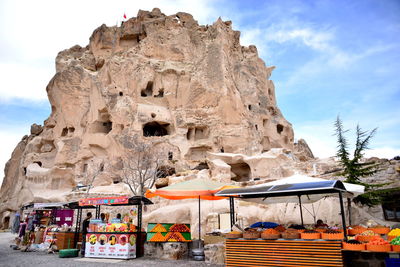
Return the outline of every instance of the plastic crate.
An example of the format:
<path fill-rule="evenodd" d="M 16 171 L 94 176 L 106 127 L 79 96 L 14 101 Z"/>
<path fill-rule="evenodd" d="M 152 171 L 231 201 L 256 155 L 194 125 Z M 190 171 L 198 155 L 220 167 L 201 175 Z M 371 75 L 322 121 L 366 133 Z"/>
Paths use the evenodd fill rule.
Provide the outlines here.
<path fill-rule="evenodd" d="M 59 257 L 61 258 L 65 258 L 78 257 L 79 253 L 79 250 L 77 249 L 64 249 L 59 251 Z"/>

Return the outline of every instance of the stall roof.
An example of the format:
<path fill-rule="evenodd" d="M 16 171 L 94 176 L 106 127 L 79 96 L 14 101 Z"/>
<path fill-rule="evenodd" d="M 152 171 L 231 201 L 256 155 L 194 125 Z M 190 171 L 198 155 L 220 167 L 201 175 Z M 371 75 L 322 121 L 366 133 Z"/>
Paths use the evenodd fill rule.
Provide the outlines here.
<path fill-rule="evenodd" d="M 346 191 L 346 189 L 342 182 L 337 180 L 327 180 L 323 181 L 319 181 L 303 183 L 284 184 L 259 186 L 222 190 L 216 193 L 216 196 L 231 197 L 236 197 L 246 199 L 263 198 L 256 202 L 268 204 L 269 203 L 294 202 L 298 202 L 298 196 L 303 196 L 301 200 L 305 203 L 311 203 L 331 194 L 341 192 L 352 195 L 351 193 Z M 272 198 L 278 198 L 280 199 L 277 201 L 268 202 Z M 294 199 L 292 201 L 290 197 Z"/>
<path fill-rule="evenodd" d="M 108 206 L 124 206 L 139 205 L 142 201 L 142 204 L 146 205 L 150 205 L 154 203 L 148 199 L 148 198 L 140 196 L 133 196 L 128 199 L 128 203 L 124 204 L 112 204 Z M 65 206 L 72 209 L 80 209 L 78 208 L 85 209 L 94 209 L 97 207 L 94 205 L 79 206 L 79 201 L 75 201 L 73 202 L 67 203 Z"/>
<path fill-rule="evenodd" d="M 62 207 L 67 203 L 63 202 L 57 202 L 53 203 L 32 203 L 24 205 L 22 208 L 25 209 L 31 208 L 36 209 L 45 209 L 60 208 Z"/>

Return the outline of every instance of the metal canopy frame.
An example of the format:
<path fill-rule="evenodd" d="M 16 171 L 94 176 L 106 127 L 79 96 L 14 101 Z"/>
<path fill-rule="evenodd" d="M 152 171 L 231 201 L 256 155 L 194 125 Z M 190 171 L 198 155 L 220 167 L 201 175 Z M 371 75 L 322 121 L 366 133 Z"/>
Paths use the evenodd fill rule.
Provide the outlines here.
<path fill-rule="evenodd" d="M 327 181 L 322 181 L 302 183 L 265 186 L 249 187 L 245 188 L 227 189 L 219 191 L 214 195 L 218 196 L 230 198 L 230 205 L 231 227 L 233 227 L 234 221 L 234 205 L 233 198 L 245 199 L 260 198 L 264 199 L 269 198 L 287 196 L 298 196 L 299 200 L 301 221 L 304 225 L 303 219 L 301 197 L 303 195 L 310 195 L 321 194 L 334 195 L 338 194 L 340 204 L 342 224 L 345 240 L 347 240 L 346 225 L 345 214 L 343 202 L 343 194 L 352 194 L 346 190 L 342 182 L 338 180 L 329 180 Z"/>
<path fill-rule="evenodd" d="M 128 203 L 122 204 L 109 204 L 106 206 L 134 206 L 134 205 L 138 206 L 138 211 L 137 218 L 138 222 L 137 243 L 137 255 L 141 255 L 142 251 L 141 250 L 141 246 L 142 230 L 141 232 L 142 226 L 142 211 L 143 205 L 149 205 L 154 204 L 152 201 L 145 197 L 141 196 L 133 196 L 128 199 Z M 75 226 L 74 246 L 75 248 L 78 241 L 82 219 L 82 209 L 96 209 L 96 218 L 100 218 L 101 206 L 103 205 L 95 205 L 79 206 L 79 201 L 73 201 L 75 202 L 66 203 L 64 206 L 69 208 L 78 210 L 76 228 Z"/>

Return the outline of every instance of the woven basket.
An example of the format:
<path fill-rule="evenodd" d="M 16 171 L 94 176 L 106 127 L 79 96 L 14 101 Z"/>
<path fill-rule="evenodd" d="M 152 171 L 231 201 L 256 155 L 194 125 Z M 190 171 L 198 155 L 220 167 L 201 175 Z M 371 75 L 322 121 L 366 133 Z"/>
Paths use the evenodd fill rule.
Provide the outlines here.
<path fill-rule="evenodd" d="M 287 239 L 300 239 L 300 233 L 285 233 L 285 232 L 281 234 L 282 236 L 282 238 Z"/>
<path fill-rule="evenodd" d="M 390 232 L 390 228 L 388 227 L 378 227 L 376 228 L 368 228 L 368 230 L 370 230 L 376 233 L 377 234 L 385 235 L 389 233 Z"/>
<path fill-rule="evenodd" d="M 367 244 L 366 247 L 366 248 L 368 251 L 381 252 L 387 252 L 391 251 L 391 246 L 390 244 L 384 245 L 371 245 Z"/>
<path fill-rule="evenodd" d="M 243 236 L 243 234 L 242 233 L 238 234 L 227 233 L 226 235 L 225 233 L 225 237 L 229 239 L 235 239 L 242 238 Z"/>
<path fill-rule="evenodd" d="M 321 237 L 321 233 L 301 233 L 301 239 L 320 239 Z"/>
<path fill-rule="evenodd" d="M 392 245 L 392 250 L 396 252 L 400 252 L 400 245 Z"/>
<path fill-rule="evenodd" d="M 244 232 L 243 234 L 243 238 L 248 239 L 255 239 L 260 238 L 261 233 L 259 232 Z"/>
<path fill-rule="evenodd" d="M 322 239 L 331 240 L 340 240 L 344 239 L 344 233 L 322 233 L 321 236 Z"/>
<path fill-rule="evenodd" d="M 354 244 L 343 242 L 342 241 L 343 249 L 350 250 L 358 250 L 356 251 L 364 250 L 366 249 L 366 245 L 364 244 Z"/>
<path fill-rule="evenodd" d="M 366 236 L 358 235 L 357 237 L 356 235 L 356 240 L 357 240 L 361 242 L 368 242 L 372 240 L 372 239 L 376 237 L 377 236 Z"/>
<path fill-rule="evenodd" d="M 261 233 L 261 238 L 264 239 L 271 239 L 269 240 L 273 239 L 277 239 L 280 238 L 280 234 L 273 234 Z"/>

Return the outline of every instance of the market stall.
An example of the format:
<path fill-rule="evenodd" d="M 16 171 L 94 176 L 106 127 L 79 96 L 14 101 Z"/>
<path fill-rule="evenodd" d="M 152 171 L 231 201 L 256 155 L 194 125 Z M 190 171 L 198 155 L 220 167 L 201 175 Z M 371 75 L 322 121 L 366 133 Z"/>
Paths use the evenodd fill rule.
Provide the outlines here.
<path fill-rule="evenodd" d="M 310 266 L 343 266 L 342 252 L 342 239 L 347 239 L 347 235 L 346 230 L 323 233 L 317 229 L 294 229 L 281 232 L 276 229 L 269 228 L 262 232 L 249 230 L 243 233 L 235 232 L 231 232 L 226 241 L 226 262 L 227 266 L 267 266 L 271 265 L 276 266 L 298 266 L 299 264 Z M 271 201 L 275 198 L 280 198 L 283 200 L 290 198 L 297 199 L 300 205 L 305 202 L 318 200 L 326 196 L 331 196 L 335 195 L 339 197 L 341 212 L 342 229 L 346 229 L 346 224 L 343 200 L 343 196 L 351 197 L 352 193 L 347 191 L 345 187 L 341 181 L 326 181 L 328 180 L 305 183 L 271 185 L 234 189 L 227 189 L 216 193 L 216 196 L 231 197 L 231 213 L 233 209 L 233 198 L 260 203 Z M 302 218 L 302 210 L 300 207 L 300 215 Z"/>
<path fill-rule="evenodd" d="M 146 233 L 142 231 L 142 206 L 145 205 L 153 204 L 151 201 L 144 197 L 136 196 L 131 197 L 123 196 L 118 197 L 94 198 L 81 199 L 78 205 L 81 207 L 85 207 L 96 206 L 96 219 L 90 221 L 88 232 L 86 236 L 85 253 L 85 257 L 104 258 L 114 258 L 129 259 L 138 257 L 143 255 L 144 243 L 146 237 Z M 135 205 L 138 207 L 137 212 L 137 226 L 128 220 L 126 222 L 124 217 L 120 222 L 103 223 L 99 218 L 101 205 L 116 206 L 131 206 Z"/>

